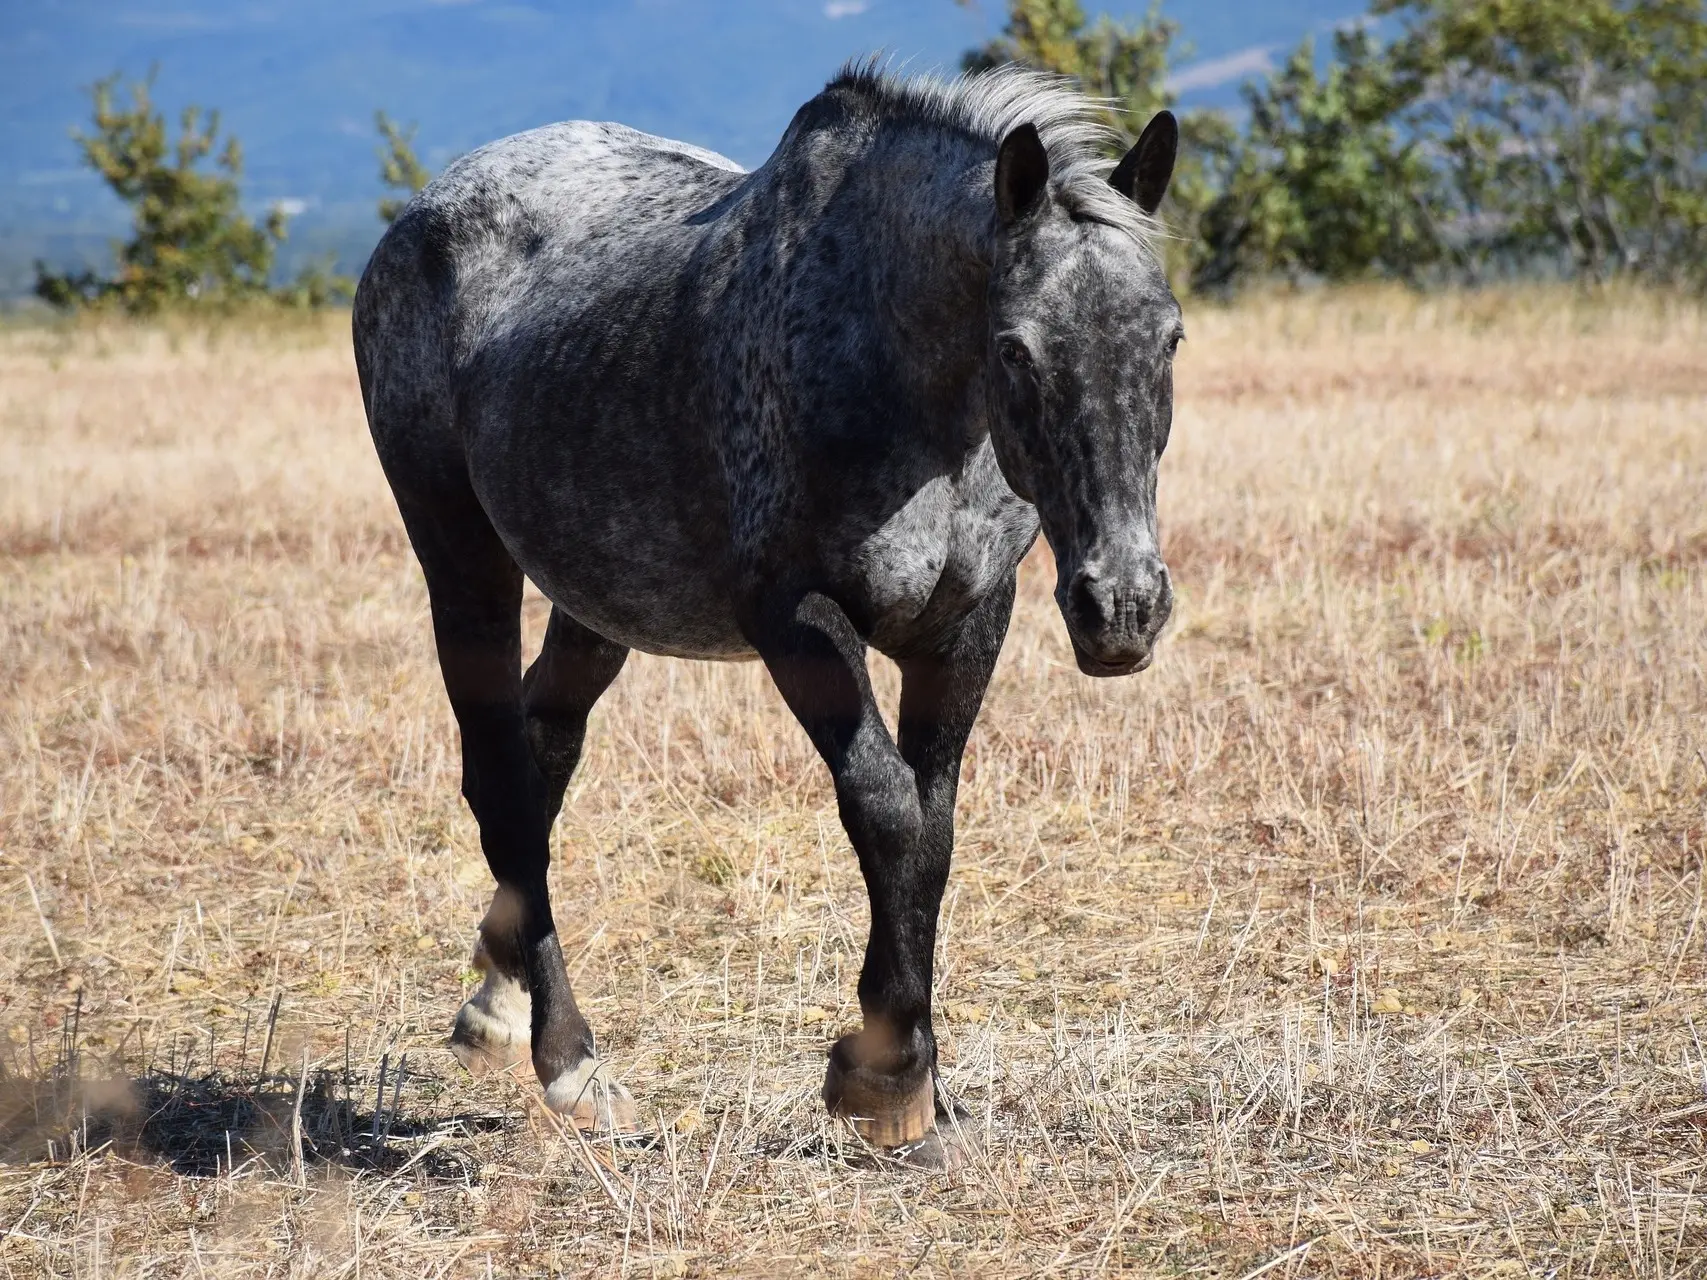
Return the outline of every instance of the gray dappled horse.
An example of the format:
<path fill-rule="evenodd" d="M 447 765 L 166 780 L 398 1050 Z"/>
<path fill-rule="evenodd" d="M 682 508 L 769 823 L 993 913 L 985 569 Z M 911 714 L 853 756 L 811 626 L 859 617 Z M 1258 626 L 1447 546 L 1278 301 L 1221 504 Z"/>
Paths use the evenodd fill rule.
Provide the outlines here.
<path fill-rule="evenodd" d="M 1159 114 L 1111 175 L 1099 160 L 1095 104 L 1051 78 L 1010 68 L 951 81 L 892 78 L 868 63 L 849 67 L 798 112 L 771 158 L 751 174 L 715 154 L 610 124 L 562 123 L 501 140 L 459 159 L 414 199 L 374 251 L 354 303 L 355 352 L 373 439 L 426 579 L 440 667 L 462 736 L 463 786 L 498 888 L 474 954 L 485 982 L 459 1013 L 451 1043 L 465 1063 L 532 1061 L 549 1105 L 589 1127 L 631 1128 L 634 1102 L 609 1076 L 569 985 L 547 895 L 548 837 L 582 748 L 589 711 L 633 650 L 696 659 L 760 658 L 832 772 L 840 814 L 868 887 L 872 927 L 858 989 L 865 1026 L 831 1048 L 823 1100 L 872 1142 L 928 1164 L 951 1158 L 931 1020 L 933 945 L 950 861 L 959 763 L 1010 619 L 1018 565 L 1042 528 L 1059 564 L 1056 598 L 1082 672 L 1107 677 L 1144 669 L 1172 604 L 1155 523 L 1156 474 L 1172 417 L 1172 361 L 1182 322 L 1150 241 L 1178 142 L 1173 116 Z M 897 737 L 887 732 L 867 677 L 867 646 L 894 658 L 904 676 Z M 541 654 L 523 676 L 519 615 L 525 574 L 553 603 Z"/>

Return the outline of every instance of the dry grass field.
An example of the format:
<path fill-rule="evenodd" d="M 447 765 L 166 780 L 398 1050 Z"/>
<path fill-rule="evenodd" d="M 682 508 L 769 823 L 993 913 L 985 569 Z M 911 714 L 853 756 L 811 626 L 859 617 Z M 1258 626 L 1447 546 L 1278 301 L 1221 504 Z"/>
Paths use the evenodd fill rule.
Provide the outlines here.
<path fill-rule="evenodd" d="M 1439 297 L 1373 292 L 1189 307 L 1161 520 L 1180 605 L 1151 673 L 1100 683 L 1075 673 L 1041 552 L 1025 567 L 1018 615 L 967 759 L 938 975 L 945 1072 L 986 1135 L 979 1163 L 936 1178 L 874 1165 L 819 1113 L 825 1047 L 852 1024 L 867 911 L 824 772 L 759 668 L 634 659 L 600 707 L 558 836 L 553 892 L 579 1000 L 657 1130 L 645 1146 L 585 1141 L 540 1111 L 533 1082 L 466 1078 L 444 1048 L 490 885 L 457 786 L 457 743 L 430 649 L 424 591 L 367 440 L 342 320 L 219 332 L 118 327 L 0 332 L 0 1268 L 9 1276 L 901 1275 L 1707 1275 L 1707 313 L 1676 301 L 1545 292 Z"/>

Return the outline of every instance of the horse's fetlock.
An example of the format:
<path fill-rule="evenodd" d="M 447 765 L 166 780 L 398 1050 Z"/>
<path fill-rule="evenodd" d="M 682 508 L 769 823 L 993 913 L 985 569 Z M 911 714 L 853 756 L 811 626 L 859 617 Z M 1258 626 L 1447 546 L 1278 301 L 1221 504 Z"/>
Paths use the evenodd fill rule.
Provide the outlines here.
<path fill-rule="evenodd" d="M 529 1061 L 531 1042 L 531 995 L 524 980 L 505 971 L 494 962 L 484 935 L 474 951 L 473 966 L 485 975 L 481 985 L 459 1010 L 449 1043 L 453 1053 L 472 1074 L 479 1075 L 491 1070 L 507 1070 Z"/>

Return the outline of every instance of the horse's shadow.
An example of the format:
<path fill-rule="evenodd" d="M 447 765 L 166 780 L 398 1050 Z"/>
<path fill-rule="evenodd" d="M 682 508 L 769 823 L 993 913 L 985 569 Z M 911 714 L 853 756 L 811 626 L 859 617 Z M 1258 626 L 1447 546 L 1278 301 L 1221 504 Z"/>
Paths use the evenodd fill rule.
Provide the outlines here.
<path fill-rule="evenodd" d="M 501 1113 L 466 1113 L 427 1118 L 408 1115 L 394 1101 L 364 1111 L 332 1071 L 313 1072 L 298 1093 L 299 1081 L 280 1076 L 236 1078 L 217 1070 L 192 1075 L 152 1069 L 133 1077 L 88 1078 L 57 1068 L 34 1078 L 0 1072 L 0 1163 L 68 1160 L 107 1144 L 124 1155 L 164 1164 L 183 1177 L 215 1177 L 261 1167 L 285 1174 L 296 1169 L 299 1149 L 302 1169 L 335 1167 L 385 1176 L 406 1172 L 431 1180 L 478 1182 L 478 1164 L 458 1140 L 511 1127 L 518 1120 Z"/>

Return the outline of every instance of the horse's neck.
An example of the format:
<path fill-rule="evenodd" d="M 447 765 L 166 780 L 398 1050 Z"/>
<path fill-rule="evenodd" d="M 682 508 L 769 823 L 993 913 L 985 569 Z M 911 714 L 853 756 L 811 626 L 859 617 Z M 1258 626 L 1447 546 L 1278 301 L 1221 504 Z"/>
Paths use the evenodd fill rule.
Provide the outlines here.
<path fill-rule="evenodd" d="M 859 174 L 868 191 L 855 205 L 864 269 L 869 270 L 877 305 L 874 321 L 884 332 L 888 349 L 897 355 L 911 399 L 937 420 L 931 424 L 960 432 L 969 424 L 941 422 L 942 414 L 981 409 L 983 396 L 968 394 L 987 368 L 990 211 L 971 155 L 960 156 L 926 145 L 922 137 L 867 156 Z"/>

